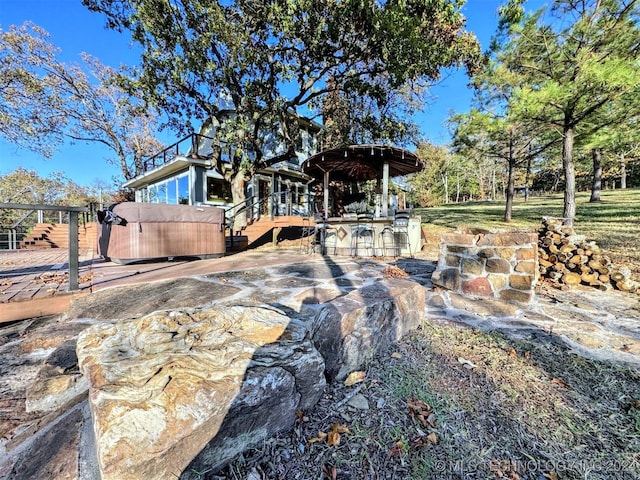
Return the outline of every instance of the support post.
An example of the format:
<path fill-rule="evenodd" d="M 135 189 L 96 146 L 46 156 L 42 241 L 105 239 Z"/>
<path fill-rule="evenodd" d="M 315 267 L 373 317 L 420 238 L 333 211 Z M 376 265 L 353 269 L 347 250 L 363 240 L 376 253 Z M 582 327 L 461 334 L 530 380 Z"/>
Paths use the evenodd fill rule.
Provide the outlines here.
<path fill-rule="evenodd" d="M 389 162 L 385 161 L 383 165 L 383 174 L 382 197 L 381 216 L 384 218 L 388 216 L 389 194 L 388 192 L 389 188 Z"/>
<path fill-rule="evenodd" d="M 282 230 L 282 227 L 275 227 L 272 233 L 272 243 L 273 247 L 277 247 L 278 241 L 278 237 Z"/>
<path fill-rule="evenodd" d="M 329 199 L 329 172 L 325 170 L 324 175 L 324 181 L 323 202 L 324 214 L 324 218 L 325 222 L 328 217 Z"/>
<path fill-rule="evenodd" d="M 79 226 L 78 219 L 78 211 L 69 211 L 69 291 L 79 290 L 79 245 L 78 230 Z"/>

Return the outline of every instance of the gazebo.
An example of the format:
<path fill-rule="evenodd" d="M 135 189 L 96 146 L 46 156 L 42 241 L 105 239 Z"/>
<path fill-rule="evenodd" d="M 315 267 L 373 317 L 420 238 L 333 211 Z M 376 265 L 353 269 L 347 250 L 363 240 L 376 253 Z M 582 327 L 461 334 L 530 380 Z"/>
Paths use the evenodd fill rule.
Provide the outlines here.
<path fill-rule="evenodd" d="M 323 181 L 324 190 L 323 197 L 325 218 L 328 212 L 329 186 L 329 181 L 350 182 L 382 179 L 382 187 L 381 216 L 385 218 L 388 214 L 389 193 L 389 179 L 395 177 L 418 172 L 424 168 L 424 162 L 415 154 L 405 149 L 391 146 L 376 144 L 365 144 L 340 147 L 322 151 L 308 158 L 302 165 L 303 172 L 316 179 Z"/>

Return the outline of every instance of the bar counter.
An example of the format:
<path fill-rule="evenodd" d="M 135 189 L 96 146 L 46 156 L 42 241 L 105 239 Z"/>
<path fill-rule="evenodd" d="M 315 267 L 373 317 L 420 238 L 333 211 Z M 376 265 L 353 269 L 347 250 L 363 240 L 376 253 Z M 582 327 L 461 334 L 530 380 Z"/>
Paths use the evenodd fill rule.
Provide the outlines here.
<path fill-rule="evenodd" d="M 358 222 L 357 218 L 343 217 L 328 217 L 326 224 L 320 223 L 315 224 L 319 231 L 324 253 L 338 255 L 370 257 L 375 256 L 385 257 L 402 256 L 412 256 L 422 248 L 421 225 L 421 216 L 410 216 L 407 228 L 407 238 L 403 239 L 403 235 L 394 230 L 393 223 L 393 217 L 383 218 L 377 218 L 364 222 Z M 368 237 L 360 237 L 356 250 L 356 242 L 353 235 L 357 229 L 361 229 L 365 225 L 372 227 L 373 234 L 370 241 Z"/>

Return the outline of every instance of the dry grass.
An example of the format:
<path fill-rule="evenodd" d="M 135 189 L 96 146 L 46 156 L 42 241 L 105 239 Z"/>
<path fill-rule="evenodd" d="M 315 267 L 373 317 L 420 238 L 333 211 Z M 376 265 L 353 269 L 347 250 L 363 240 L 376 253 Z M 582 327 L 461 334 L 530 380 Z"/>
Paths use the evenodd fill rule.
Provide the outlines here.
<path fill-rule="evenodd" d="M 340 384 L 331 386 L 317 407 L 290 433 L 271 439 L 233 462 L 224 472 L 203 478 L 218 479 L 430 479 L 549 479 L 630 480 L 640 478 L 640 373 L 635 370 L 585 359 L 572 354 L 555 336 L 539 332 L 524 340 L 513 340 L 496 333 L 485 333 L 444 322 L 426 323 L 392 350 L 386 351 L 365 368 L 366 378 L 363 383 L 348 387 Z M 410 415 L 407 402 L 412 397 L 430 405 L 435 415 L 435 428 L 423 425 Z M 320 431 L 328 431 L 334 422 L 349 428 L 349 433 L 342 434 L 339 446 L 329 446 L 326 442 L 308 443 Z M 353 408 L 347 403 L 336 409 L 343 399 L 352 395 L 355 389 L 368 401 L 368 409 Z M 428 433 L 435 433 L 437 444 L 425 440 Z"/>

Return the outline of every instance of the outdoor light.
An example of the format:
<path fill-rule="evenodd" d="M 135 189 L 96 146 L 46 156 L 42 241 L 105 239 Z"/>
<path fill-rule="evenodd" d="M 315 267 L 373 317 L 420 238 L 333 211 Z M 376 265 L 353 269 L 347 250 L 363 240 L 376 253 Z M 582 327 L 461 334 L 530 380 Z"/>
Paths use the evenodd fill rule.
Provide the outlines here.
<path fill-rule="evenodd" d="M 345 150 L 344 155 L 345 158 L 347 158 L 347 150 Z"/>
<path fill-rule="evenodd" d="M 371 154 L 373 157 L 374 153 L 374 150 L 372 146 L 371 150 Z"/>

